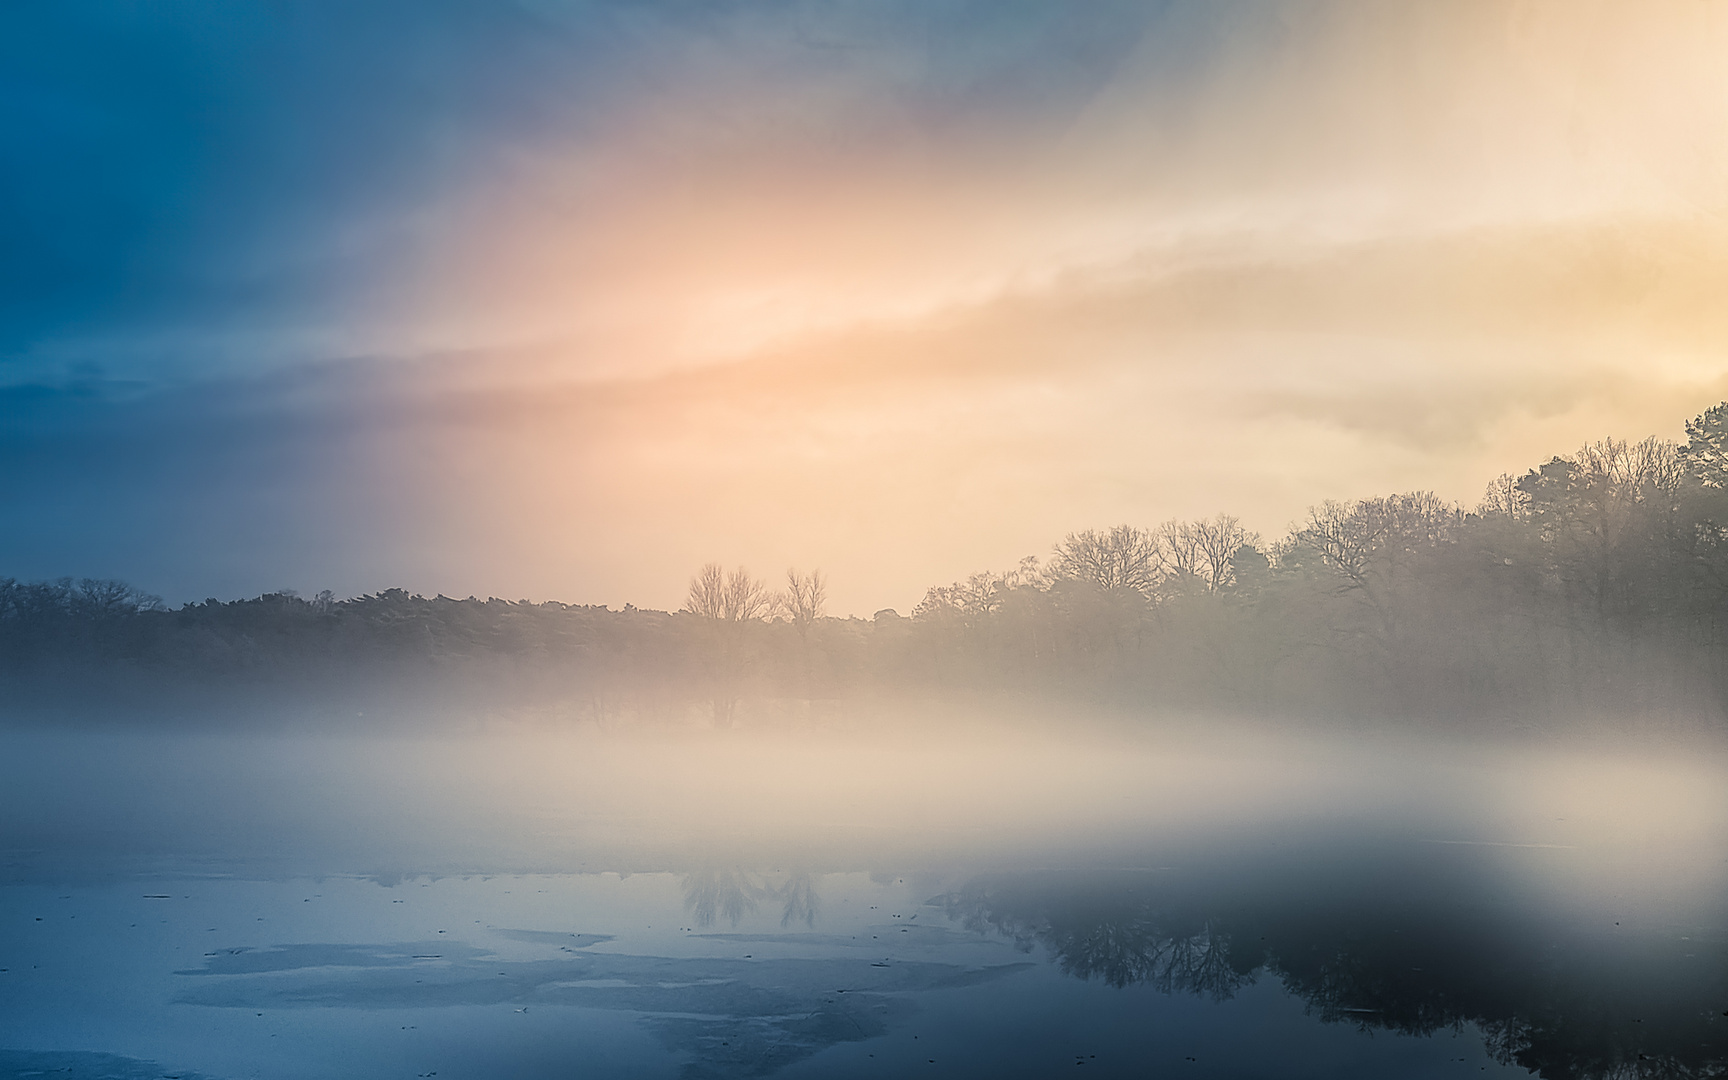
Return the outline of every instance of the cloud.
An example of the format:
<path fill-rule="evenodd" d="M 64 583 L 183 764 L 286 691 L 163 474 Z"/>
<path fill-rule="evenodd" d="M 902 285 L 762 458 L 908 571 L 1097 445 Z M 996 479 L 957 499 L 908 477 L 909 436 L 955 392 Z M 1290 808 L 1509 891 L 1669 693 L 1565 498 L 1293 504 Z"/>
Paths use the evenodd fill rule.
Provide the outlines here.
<path fill-rule="evenodd" d="M 0 393 L 0 507 L 10 523 L 0 553 L 7 577 L 110 576 L 133 580 L 177 601 L 256 594 L 279 587 L 368 591 L 384 581 L 415 575 L 413 501 L 400 489 L 388 412 L 366 404 L 373 392 L 362 369 L 319 369 L 170 387 L 113 385 L 94 380 L 62 385 L 15 386 Z"/>
<path fill-rule="evenodd" d="M 19 124 L 52 136 L 0 177 L 0 235 L 22 237 L 0 261 L 0 381 L 10 383 L 7 505 L 27 523 L 0 551 L 11 573 L 122 572 L 171 597 L 278 587 L 383 587 L 672 605 L 690 568 L 708 560 L 827 567 L 841 607 L 909 606 L 928 584 L 1044 550 L 1070 528 L 1232 511 L 1271 535 L 1315 500 L 1421 487 L 1471 502 L 1487 478 L 1603 435 L 1667 434 L 1728 390 L 1728 150 L 1728 18 L 1716 4 L 1098 4 L 1078 8 L 982 3 L 577 4 L 540 0 L 523 6 L 169 10 L 157 17 L 70 6 L 30 17 L 39 57 L 0 53 Z M 56 65 L 92 33 L 91 59 Z"/>

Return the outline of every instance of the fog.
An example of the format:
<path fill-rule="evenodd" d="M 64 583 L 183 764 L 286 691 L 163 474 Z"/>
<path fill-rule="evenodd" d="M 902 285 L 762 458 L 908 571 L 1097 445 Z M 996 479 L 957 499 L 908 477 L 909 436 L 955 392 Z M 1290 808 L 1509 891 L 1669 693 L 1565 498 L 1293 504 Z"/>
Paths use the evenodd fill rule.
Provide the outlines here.
<path fill-rule="evenodd" d="M 1116 1077 L 1683 1080 L 1728 1077 L 1728 103 L 1728 5 L 1687 0 L 1425 4 L 935 0 L 461 0 L 428 4 L 0 5 L 0 1080 L 538 1080 L 545 1077 Z"/>
<path fill-rule="evenodd" d="M 1696 851 L 1728 841 L 1727 753 L 1432 743 L 1414 739 L 1294 738 L 1169 727 L 1154 734 L 1077 727 L 1063 727 L 935 725 L 913 718 L 876 732 L 707 732 L 649 735 L 500 729 L 463 735 L 292 735 L 16 730 L 1 735 L 5 842 L 12 874 L 28 878 L 116 876 L 201 866 L 271 874 L 393 876 L 511 873 L 684 871 L 698 865 L 850 870 L 1083 864 L 1163 851 L 1226 859 L 1276 843 L 1400 842 L 1577 851 L 1631 883 L 1660 865 L 1659 888 L 1677 896 L 1683 883 L 1712 880 L 1720 866 L 1695 861 Z"/>
<path fill-rule="evenodd" d="M 520 725 L 463 733 L 304 733 L 11 729 L 0 735 L 0 1007 L 15 1033 L 0 1069 L 93 1076 L 368 1075 L 409 1062 L 444 1075 L 544 1076 L 575 1060 L 664 1076 L 882 1075 L 938 1055 L 953 1075 L 1038 1075 L 1072 1055 L 1108 1075 L 1135 1075 L 1162 1054 L 1256 1075 L 1296 1057 L 1320 1075 L 1420 1074 L 1461 1061 L 1513 1075 L 1608 1076 L 1656 1051 L 1665 1065 L 1716 1067 L 1724 1046 L 1715 1015 L 1728 877 L 1728 755 L 1713 753 L 1254 734 L 1213 724 L 1134 732 L 1052 715 L 1045 726 L 910 715 L 874 731 L 557 732 Z M 1576 1024 L 1625 1030 L 1571 1071 L 1555 1071 L 1556 1054 L 1577 1056 Z"/>
<path fill-rule="evenodd" d="M 470 597 L 277 593 L 171 606 L 128 583 L 95 578 L 0 582 L 0 1014 L 0 1077 L 373 1077 L 413 1067 L 420 1075 L 536 1078 L 583 1066 L 663 1076 L 1045 1075 L 1059 1067 L 1138 1077 L 1153 1065 L 1205 1075 L 1654 1077 L 1719 1075 L 1728 1060 L 1728 668 L 1728 402 L 1688 421 L 1686 442 L 1601 440 L 1493 482 L 1473 509 L 1422 491 L 1316 504 L 1281 537 L 1259 537 L 1232 515 L 1075 529 L 1016 565 L 930 586 L 910 612 L 831 613 L 824 571 L 792 567 L 778 580 L 714 561 L 695 568 L 678 611 Z"/>
<path fill-rule="evenodd" d="M 415 594 L 398 587 L 341 599 L 328 589 L 306 598 L 291 590 L 172 606 L 126 582 L 86 577 L 33 582 L 0 577 L 0 719 L 189 724 L 263 731 L 373 726 L 381 717 L 415 730 L 500 720 L 635 731 L 865 725 L 906 715 L 1110 716 L 1130 726 L 1158 717 L 1204 717 L 1288 734 L 1397 733 L 1434 739 L 1543 737 L 1558 740 L 1720 740 L 1728 716 L 1728 401 L 1685 421 L 1686 440 L 1604 438 L 1487 482 L 1471 508 L 1422 490 L 1316 503 L 1280 536 L 1255 534 L 1235 514 L 1075 528 L 1015 562 L 928 585 L 909 613 L 882 607 L 866 618 L 829 610 L 829 577 L 819 568 L 788 567 L 781 577 L 711 561 L 693 569 L 678 610 Z"/>

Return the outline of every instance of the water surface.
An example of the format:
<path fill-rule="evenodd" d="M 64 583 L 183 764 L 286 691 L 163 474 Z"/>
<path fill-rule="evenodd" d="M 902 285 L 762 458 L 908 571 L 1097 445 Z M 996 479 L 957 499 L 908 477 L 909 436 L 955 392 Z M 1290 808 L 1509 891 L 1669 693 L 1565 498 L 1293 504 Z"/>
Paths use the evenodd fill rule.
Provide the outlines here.
<path fill-rule="evenodd" d="M 1492 751 L 1421 753 L 1395 746 L 1086 740 L 1037 734 L 1000 739 L 711 736 L 641 739 L 503 734 L 461 739 L 305 738 L 15 733 L 5 737 L 4 872 L 0 913 L 0 1076 L 187 1077 L 904 1076 L 1176 1075 L 1181 1076 L 1716 1076 L 1728 1065 L 1728 856 L 1720 768 L 1711 757 Z"/>

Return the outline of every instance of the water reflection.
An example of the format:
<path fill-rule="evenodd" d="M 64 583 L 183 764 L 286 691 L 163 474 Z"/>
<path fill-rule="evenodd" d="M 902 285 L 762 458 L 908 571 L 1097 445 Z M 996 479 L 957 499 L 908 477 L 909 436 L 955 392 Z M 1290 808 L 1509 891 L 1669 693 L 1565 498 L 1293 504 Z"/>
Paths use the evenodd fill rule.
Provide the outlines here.
<path fill-rule="evenodd" d="M 517 1080 L 569 1074 L 711 1077 L 1046 1076 L 1084 1064 L 1083 1075 L 1320 1078 L 1397 1076 L 1722 1077 L 1728 1069 L 1728 835 L 1719 770 L 1579 768 L 1574 760 L 1436 764 L 1430 776 L 1387 755 L 1345 768 L 1244 766 L 1230 758 L 1025 754 L 975 761 L 956 753 L 877 790 L 894 754 L 833 756 L 847 767 L 789 769 L 796 747 L 755 766 L 870 793 L 870 800 L 749 800 L 718 788 L 685 799 L 690 778 L 735 777 L 757 745 L 727 748 L 738 768 L 700 770 L 706 751 L 595 744 L 585 756 L 408 744 L 284 746 L 247 757 L 251 744 L 118 741 L 94 760 L 79 744 L 0 740 L 0 993 L 0 1080 L 30 1075 L 358 1080 L 415 1073 Z M 545 783 L 524 781 L 505 758 L 550 762 Z M 1182 785 L 1136 803 L 1147 776 L 1182 778 Z M 1053 774 L 1044 802 L 1010 796 Z M 572 787 L 575 764 L 600 779 Z"/>
<path fill-rule="evenodd" d="M 1261 977 L 1273 977 L 1322 1021 L 1421 1037 L 1476 1026 L 1496 1060 L 1554 1080 L 1728 1076 L 1728 942 L 1719 923 L 1708 929 L 1575 924 L 1471 896 L 1467 887 L 1442 888 L 1442 875 L 1333 866 L 1322 876 L 1302 878 L 1206 876 L 1148 871 L 1099 875 L 996 875 L 977 878 L 936 900 L 952 919 L 973 930 L 1000 934 L 1028 953 L 1041 945 L 1071 977 L 1226 1000 Z"/>
<path fill-rule="evenodd" d="M 938 1062 L 945 1076 L 1039 1076 L 1084 1062 L 1088 1075 L 1313 1076 L 1448 1075 L 1459 1068 L 1535 1072 L 1551 1080 L 1722 1077 L 1728 1060 L 1728 941 L 1720 911 L 1700 922 L 1557 913 L 1545 894 L 1518 889 L 1491 858 L 1379 850 L 1351 855 L 1184 861 L 1180 868 L 810 873 L 712 867 L 685 874 L 253 881 L 208 878 L 84 888 L 17 886 L 0 893 L 0 923 L 16 930 L 0 947 L 0 1010 L 22 1035 L 0 1051 L 0 1075 L 159 1076 L 149 1054 L 178 1075 L 253 1076 L 249 1061 L 272 1062 L 264 1077 L 385 1075 L 399 1061 L 442 1076 L 542 1077 L 610 1052 L 614 1071 L 682 1077 L 897 1075 Z M 319 1073 L 332 1045 L 374 1056 Z M 459 1046 L 468 1072 L 448 1057 Z"/>
<path fill-rule="evenodd" d="M 820 906 L 815 877 L 804 871 L 794 872 L 776 885 L 764 876 L 735 869 L 709 869 L 697 870 L 685 876 L 682 885 L 685 909 L 699 928 L 710 928 L 722 917 L 735 929 L 746 916 L 754 914 L 762 901 L 777 900 L 782 904 L 781 926 L 785 928 L 801 922 L 808 929 L 814 929 Z"/>
<path fill-rule="evenodd" d="M 820 901 L 814 876 L 806 872 L 798 872 L 791 875 L 780 887 L 778 892 L 783 904 L 783 913 L 779 924 L 784 928 L 801 922 L 809 929 L 814 929 L 820 910 Z"/>
<path fill-rule="evenodd" d="M 1165 993 L 1194 993 L 1220 1001 L 1230 999 L 1237 989 L 1254 980 L 1256 964 L 1244 969 L 1232 965 L 1229 942 L 1202 913 L 1181 910 L 1137 896 L 1136 882 L 1116 894 L 1097 886 L 1077 894 L 1045 889 L 1028 896 L 1026 883 L 982 878 L 940 900 L 949 916 L 975 932 L 992 929 L 1010 938 L 1021 952 L 1031 952 L 1035 943 L 1048 947 L 1064 973 L 1082 979 L 1098 978 L 1118 988 L 1145 983 Z"/>
<path fill-rule="evenodd" d="M 746 916 L 756 912 L 760 900 L 769 894 L 768 890 L 751 876 L 741 871 L 705 869 L 688 874 L 683 881 L 684 905 L 698 927 L 711 928 L 717 917 L 725 917 L 734 928 Z"/>

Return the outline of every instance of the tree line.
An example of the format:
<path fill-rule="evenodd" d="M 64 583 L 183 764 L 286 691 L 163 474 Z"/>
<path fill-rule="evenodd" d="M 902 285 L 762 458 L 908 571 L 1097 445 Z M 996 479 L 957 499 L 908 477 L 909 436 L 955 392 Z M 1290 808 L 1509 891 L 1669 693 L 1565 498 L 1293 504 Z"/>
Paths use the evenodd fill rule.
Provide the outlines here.
<path fill-rule="evenodd" d="M 930 588 L 908 616 L 886 608 L 868 619 L 828 615 L 823 574 L 791 571 L 778 589 L 741 568 L 701 567 L 679 611 L 419 596 L 397 589 L 349 599 L 279 592 L 245 600 L 167 606 L 121 582 L 0 580 L 0 673 L 15 711 L 89 707 L 182 712 L 208 705 L 347 713 L 396 707 L 510 710 L 612 724 L 678 719 L 728 725 L 745 718 L 820 715 L 928 699 L 1339 721 L 1551 726 L 1582 721 L 1719 722 L 1728 698 L 1728 402 L 1689 421 L 1684 442 L 1603 440 L 1494 481 L 1471 509 L 1422 491 L 1316 505 L 1282 537 L 1264 541 L 1231 516 L 1073 531 L 1046 555 Z"/>

